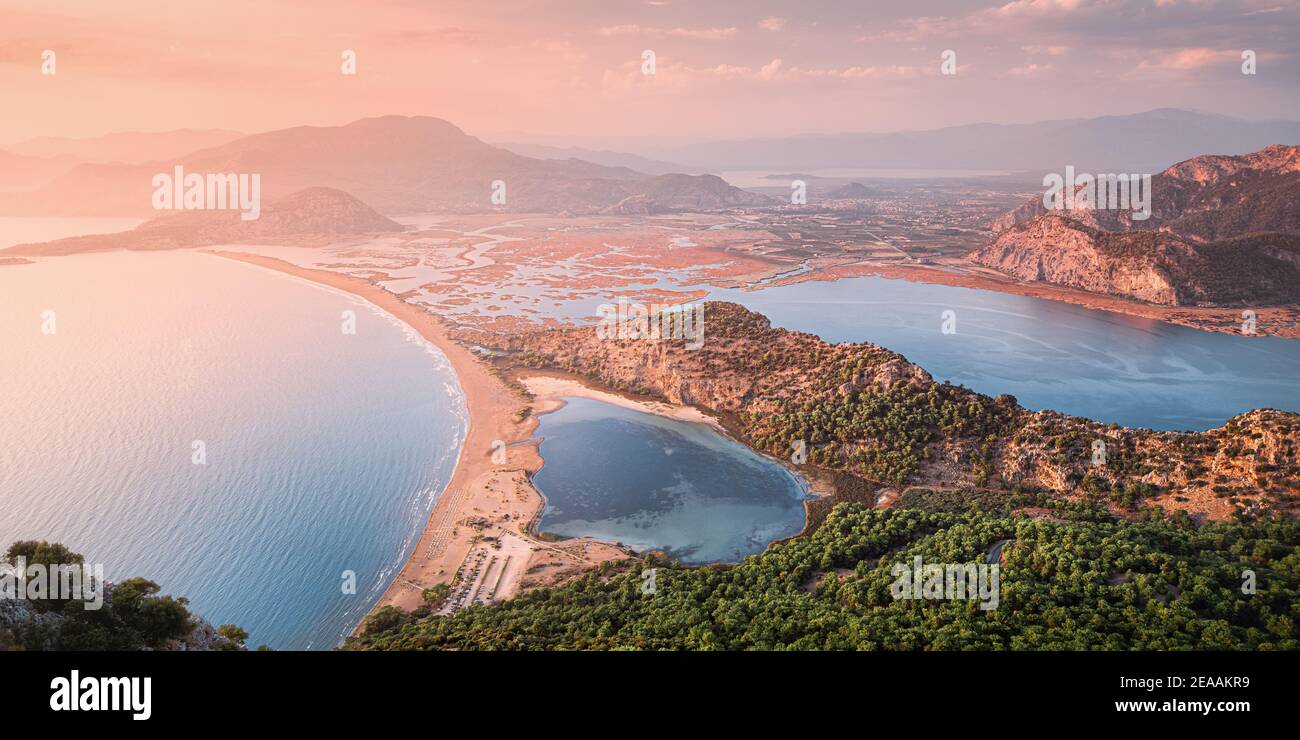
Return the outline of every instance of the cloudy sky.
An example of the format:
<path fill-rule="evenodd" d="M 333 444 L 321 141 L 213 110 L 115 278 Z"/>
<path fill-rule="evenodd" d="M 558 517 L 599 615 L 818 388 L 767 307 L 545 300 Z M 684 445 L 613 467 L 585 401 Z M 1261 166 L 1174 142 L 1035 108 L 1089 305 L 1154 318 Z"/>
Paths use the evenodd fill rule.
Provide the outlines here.
<path fill-rule="evenodd" d="M 112 131 L 223 127 L 249 132 L 302 124 L 338 124 L 368 115 L 435 114 L 489 140 L 531 136 L 740 138 L 818 132 L 911 130 L 983 121 L 1017 122 L 1135 112 L 1168 105 L 1253 119 L 1300 118 L 1300 0 L 1016 0 L 1012 2 L 897 0 L 702 1 L 670 0 L 177 0 L 0 0 L 0 144 L 38 135 L 90 136 Z M 1257 75 L 1241 74 L 1243 49 L 1256 52 Z M 341 74 L 342 53 L 356 51 L 357 75 Z M 944 50 L 955 52 L 956 75 L 939 73 Z M 55 75 L 42 75 L 42 53 L 55 51 Z M 655 54 L 655 75 L 643 74 L 644 51 Z"/>

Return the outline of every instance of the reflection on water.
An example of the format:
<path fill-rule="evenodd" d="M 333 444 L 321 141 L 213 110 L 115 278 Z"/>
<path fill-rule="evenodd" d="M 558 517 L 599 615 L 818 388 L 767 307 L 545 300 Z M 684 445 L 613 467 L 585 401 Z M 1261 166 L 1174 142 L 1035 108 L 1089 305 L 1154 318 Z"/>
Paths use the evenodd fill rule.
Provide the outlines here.
<path fill-rule="evenodd" d="M 114 252 L 43 260 L 35 264 L 0 267 L 0 343 L 5 347 L 0 380 L 0 548 L 20 538 L 59 541 L 104 566 L 108 579 L 141 575 L 159 583 L 165 593 L 190 597 L 193 609 L 213 623 L 238 623 L 250 632 L 250 643 L 282 648 L 333 648 L 382 594 L 422 529 L 436 496 L 450 476 L 465 428 L 464 400 L 445 356 L 390 318 L 355 298 L 240 263 L 191 252 Z M 356 335 L 341 333 L 342 311 L 356 311 Z M 356 574 L 356 595 L 341 592 L 343 572 Z M 53 311 L 55 334 L 41 333 L 46 310 Z M 204 464 L 194 464 L 194 441 L 204 442 Z"/>
<path fill-rule="evenodd" d="M 756 291 L 717 290 L 711 298 L 735 301 L 768 316 L 774 325 L 813 333 L 830 342 L 874 342 L 902 354 L 940 380 L 947 380 L 992 395 L 1009 392 L 1031 409 L 1053 409 L 1106 422 L 1159 429 L 1209 429 L 1236 414 L 1263 406 L 1300 412 L 1300 341 L 1214 333 L 1052 301 L 1009 294 L 868 276 L 831 282 L 808 282 Z M 941 316 L 946 309 L 956 313 L 956 333 L 943 334 Z"/>
<path fill-rule="evenodd" d="M 622 543 L 639 550 L 662 550 L 685 563 L 735 562 L 763 550 L 772 541 L 797 534 L 804 527 L 803 488 L 796 477 L 780 465 L 698 423 L 684 422 L 584 398 L 570 398 L 562 409 L 539 417 L 540 451 L 546 463 L 533 479 L 548 501 L 539 529 L 568 536 L 589 536 Z"/>

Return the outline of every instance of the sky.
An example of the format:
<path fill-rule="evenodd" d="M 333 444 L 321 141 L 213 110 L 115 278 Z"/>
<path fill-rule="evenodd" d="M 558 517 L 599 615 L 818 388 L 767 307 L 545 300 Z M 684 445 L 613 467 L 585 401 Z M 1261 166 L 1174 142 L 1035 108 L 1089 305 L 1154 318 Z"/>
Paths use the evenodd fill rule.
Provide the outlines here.
<path fill-rule="evenodd" d="M 241 0 L 164 2 L 160 0 L 0 0 L 0 145 L 36 136 L 94 136 L 116 131 L 220 128 L 254 132 L 299 125 L 333 125 L 381 114 L 437 115 L 484 139 L 586 142 L 612 137 L 701 140 L 841 132 L 925 129 L 979 122 L 1011 123 L 1139 112 L 1160 107 L 1177 107 L 1250 119 L 1300 119 L 1300 0 L 1015 0 L 1008 2 L 897 0 L 710 0 Z M 1256 75 L 1241 72 L 1244 50 L 1255 51 Z M 952 51 L 956 74 L 941 74 L 944 52 Z M 356 74 L 343 74 L 346 50 L 355 52 Z M 54 74 L 43 74 L 45 51 L 54 51 Z M 654 53 L 654 74 L 646 74 L 646 51 Z"/>

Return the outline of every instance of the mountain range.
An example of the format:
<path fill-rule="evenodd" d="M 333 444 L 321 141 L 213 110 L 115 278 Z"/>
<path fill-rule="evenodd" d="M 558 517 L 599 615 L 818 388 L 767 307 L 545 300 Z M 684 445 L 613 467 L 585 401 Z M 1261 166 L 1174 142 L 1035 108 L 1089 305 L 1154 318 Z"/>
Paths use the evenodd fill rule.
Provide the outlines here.
<path fill-rule="evenodd" d="M 170 160 L 145 164 L 82 163 L 34 191 L 10 194 L 3 200 L 3 213 L 14 215 L 84 216 L 151 215 L 152 176 L 180 166 L 190 173 L 260 173 L 264 196 L 275 198 L 315 186 L 343 189 L 386 215 L 434 212 L 552 212 L 556 213 L 659 212 L 681 207 L 714 208 L 766 204 L 769 198 L 732 187 L 714 176 L 663 175 L 652 176 L 624 167 L 607 167 L 576 159 L 554 160 L 525 157 L 487 144 L 443 120 L 429 117 L 384 116 L 331 127 L 302 126 L 247 136 Z"/>
<path fill-rule="evenodd" d="M 244 135 L 237 132 L 221 130 L 200 130 L 182 129 L 165 132 L 125 132 L 84 139 L 60 137 L 36 137 L 0 148 L 0 192 L 29 191 L 43 186 L 54 179 L 69 172 L 81 164 L 96 163 L 142 164 L 179 156 L 201 149 L 224 144 Z"/>
<path fill-rule="evenodd" d="M 79 164 L 80 160 L 68 155 L 49 157 L 28 156 L 0 150 L 0 192 L 28 190 L 45 184 L 51 180 L 68 172 Z"/>
<path fill-rule="evenodd" d="M 722 171 L 768 169 L 785 171 L 831 168 L 911 168 L 951 170 L 966 169 L 1010 171 L 1039 170 L 1058 171 L 1067 164 L 1098 171 L 1154 172 L 1171 163 L 1209 152 L 1240 155 L 1279 142 L 1300 142 L 1300 121 L 1250 121 L 1177 109 L 1158 109 L 1142 113 L 1013 124 L 982 123 L 925 130 L 882 133 L 813 134 L 765 139 L 719 140 L 681 145 L 649 145 L 631 150 L 640 155 Z"/>
<path fill-rule="evenodd" d="M 603 149 L 595 149 L 579 147 L 558 147 L 541 144 L 508 142 L 495 144 L 502 148 L 523 156 L 539 159 L 554 159 L 558 160 L 577 159 L 592 163 L 610 167 L 624 167 L 640 172 L 653 175 L 682 173 L 689 174 L 698 174 L 711 173 L 706 169 L 683 164 L 661 161 L 637 155 Z"/>
<path fill-rule="evenodd" d="M 812 135 L 767 139 L 658 144 L 625 151 L 518 143 L 493 147 L 446 121 L 430 117 L 387 116 L 363 119 L 341 126 L 303 126 L 244 136 L 228 131 L 179 131 L 156 134 L 121 133 L 84 141 L 41 137 L 0 150 L 0 214 L 38 216 L 150 216 L 150 177 L 180 165 L 190 172 L 259 172 L 267 195 L 277 198 L 315 185 L 345 190 L 388 216 L 428 212 L 543 212 L 577 214 L 671 211 L 681 207 L 718 208 L 765 205 L 774 201 L 703 176 L 688 180 L 676 175 L 734 170 L 808 171 L 823 168 L 919 168 L 948 170 L 1059 171 L 1068 164 L 1085 171 L 1154 172 L 1170 163 L 1213 152 L 1228 156 L 1251 152 L 1273 143 L 1300 141 L 1300 121 L 1253 122 L 1174 109 L 1161 109 L 1138 114 L 1017 124 L 975 124 L 922 131 Z M 492 199 L 497 182 L 504 183 L 504 203 Z"/>
<path fill-rule="evenodd" d="M 240 132 L 216 129 L 208 130 L 180 129 L 164 132 L 119 132 L 91 138 L 78 139 L 63 137 L 37 137 L 1 147 L 11 153 L 41 158 L 68 157 L 84 162 L 116 162 L 136 164 L 178 157 L 197 150 L 221 145 L 242 137 Z"/>

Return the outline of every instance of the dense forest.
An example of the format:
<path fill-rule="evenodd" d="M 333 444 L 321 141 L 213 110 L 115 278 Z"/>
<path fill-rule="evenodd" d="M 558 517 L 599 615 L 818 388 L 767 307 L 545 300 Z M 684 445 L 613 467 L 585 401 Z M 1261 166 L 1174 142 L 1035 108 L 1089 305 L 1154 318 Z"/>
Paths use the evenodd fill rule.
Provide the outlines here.
<path fill-rule="evenodd" d="M 360 636 L 349 640 L 345 649 L 584 649 L 691 650 L 724 649 L 1000 650 L 1185 649 L 1295 650 L 1300 646 L 1300 522 L 1278 515 L 1251 522 L 1194 523 L 1189 519 L 1152 516 L 1149 521 L 1114 520 L 1095 510 L 1061 510 L 1045 517 L 1012 512 L 1024 503 L 1010 493 L 911 490 L 891 510 L 872 509 L 857 503 L 839 503 L 812 534 L 779 543 L 735 566 L 684 568 L 649 558 L 611 566 L 558 588 L 534 590 L 507 602 L 467 608 L 451 616 L 430 616 L 426 606 L 409 613 L 386 607 L 369 617 Z M 892 568 L 919 555 L 930 563 L 981 563 L 1000 559 L 1000 597 L 997 609 L 983 610 L 972 600 L 894 599 Z M 644 571 L 656 568 L 654 593 L 643 593 Z"/>

